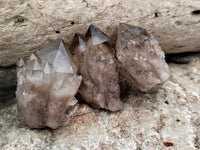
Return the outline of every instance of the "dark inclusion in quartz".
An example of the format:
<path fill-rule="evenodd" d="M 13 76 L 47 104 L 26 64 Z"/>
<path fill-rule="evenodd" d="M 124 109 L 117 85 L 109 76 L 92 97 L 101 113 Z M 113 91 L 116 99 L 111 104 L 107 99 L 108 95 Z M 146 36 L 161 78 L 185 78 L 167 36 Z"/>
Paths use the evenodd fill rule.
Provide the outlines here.
<path fill-rule="evenodd" d="M 97 108 L 103 108 L 108 110 L 115 111 L 122 109 L 123 104 L 119 97 L 120 95 L 120 89 L 118 83 L 118 73 L 116 69 L 116 60 L 114 56 L 114 53 L 105 34 L 103 33 L 93 25 L 90 25 L 88 30 L 85 36 L 78 34 L 75 35 L 74 40 L 72 44 L 70 49 L 72 53 L 74 60 L 77 64 L 78 68 L 78 74 L 83 76 L 82 82 L 78 92 L 85 101 L 93 106 Z"/>
<path fill-rule="evenodd" d="M 132 85 L 142 91 L 148 91 L 160 84 L 164 82 L 169 78 L 170 74 L 169 68 L 167 63 L 165 61 L 165 57 L 164 53 L 159 45 L 157 40 L 155 39 L 153 35 L 148 33 L 145 29 L 138 27 L 126 24 L 121 24 L 119 25 L 118 34 L 116 48 L 116 54 L 119 64 L 121 73 L 128 81 L 132 83 Z"/>

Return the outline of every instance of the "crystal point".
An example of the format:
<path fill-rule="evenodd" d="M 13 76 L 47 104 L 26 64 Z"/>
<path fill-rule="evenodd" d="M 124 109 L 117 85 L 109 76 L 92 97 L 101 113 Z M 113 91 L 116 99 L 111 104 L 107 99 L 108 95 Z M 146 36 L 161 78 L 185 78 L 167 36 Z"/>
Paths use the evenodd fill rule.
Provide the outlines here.
<path fill-rule="evenodd" d="M 80 51 L 82 52 L 85 51 L 85 43 L 83 39 L 79 36 L 78 38 L 79 40 Z"/>
<path fill-rule="evenodd" d="M 18 65 L 19 67 L 23 67 L 25 64 L 23 58 L 20 58 Z"/>
<path fill-rule="evenodd" d="M 37 60 L 37 57 L 33 54 L 31 54 L 30 59 L 31 60 Z"/>
<path fill-rule="evenodd" d="M 49 65 L 47 61 L 44 68 L 44 73 L 46 74 L 50 74 L 51 72 L 50 66 Z"/>
<path fill-rule="evenodd" d="M 105 33 L 103 33 L 93 25 L 90 25 L 88 31 L 87 35 L 88 34 L 89 34 L 92 40 L 93 45 L 97 45 L 108 41 L 108 38 L 103 34 Z"/>
<path fill-rule="evenodd" d="M 71 63 L 69 59 L 69 56 L 67 54 L 66 50 L 65 50 L 63 42 L 60 42 L 60 47 L 59 45 L 58 51 L 55 57 L 53 64 L 54 68 L 56 72 L 70 73 L 74 73 L 73 70 Z"/>
<path fill-rule="evenodd" d="M 76 68 L 70 53 L 65 49 L 63 42 L 59 38 L 51 43 L 43 49 L 37 52 L 37 56 L 33 54 L 28 59 L 23 67 L 18 67 L 17 71 L 18 82 L 16 94 L 18 105 L 19 110 L 23 118 L 29 127 L 34 128 L 42 128 L 46 126 L 53 128 L 57 128 L 63 120 L 65 112 L 69 107 L 77 102 L 74 97 L 80 85 L 81 80 L 80 76 L 76 76 Z"/>
<path fill-rule="evenodd" d="M 169 68 L 166 62 L 165 63 L 164 53 L 159 45 L 157 40 L 143 28 L 130 25 L 121 23 L 119 26 L 117 41 L 116 48 L 116 53 L 122 75 L 137 88 L 141 90 L 142 91 L 146 91 L 150 90 L 160 84 L 164 82 L 169 78 L 170 74 Z"/>
<path fill-rule="evenodd" d="M 80 52 L 84 52 L 86 48 L 85 37 L 83 35 L 76 33 L 73 39 L 73 41 L 71 45 L 70 50 L 73 55 L 74 51 L 74 50 L 78 50 L 79 54 Z M 75 48 L 76 47 L 78 48 Z"/>
<path fill-rule="evenodd" d="M 62 40 L 59 38 L 52 42 L 46 47 L 41 51 L 38 51 L 37 54 L 38 56 L 41 60 L 44 66 L 46 62 L 47 62 L 54 67 L 55 72 L 66 73 L 74 73 L 76 72 L 76 68 L 74 63 L 72 59 L 71 53 L 67 50 L 65 48 L 64 44 Z"/>
<path fill-rule="evenodd" d="M 33 70 L 41 70 L 41 67 L 37 59 L 35 59 L 32 61 L 33 65 Z"/>

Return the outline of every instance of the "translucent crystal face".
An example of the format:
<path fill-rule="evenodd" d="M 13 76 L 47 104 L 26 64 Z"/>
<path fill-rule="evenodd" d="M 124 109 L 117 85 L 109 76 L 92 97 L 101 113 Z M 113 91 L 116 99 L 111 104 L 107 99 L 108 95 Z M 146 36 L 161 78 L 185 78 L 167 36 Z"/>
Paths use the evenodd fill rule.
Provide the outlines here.
<path fill-rule="evenodd" d="M 50 74 L 51 72 L 50 66 L 49 65 L 47 61 L 44 68 L 44 73 L 46 74 Z"/>
<path fill-rule="evenodd" d="M 73 70 L 72 65 L 70 61 L 69 56 L 68 56 L 64 47 L 63 42 L 60 42 L 60 44 L 58 50 L 58 51 L 54 60 L 53 63 L 54 68 L 56 72 L 69 73 L 74 73 Z"/>
<path fill-rule="evenodd" d="M 53 66 L 53 70 L 56 72 L 65 73 L 75 73 L 74 65 L 73 62 L 70 57 L 71 54 L 67 51 L 66 50 L 63 43 L 61 39 L 57 39 L 51 43 L 45 48 L 40 51 L 37 52 L 37 55 L 41 60 L 44 66 L 45 65 L 46 67 L 46 64 L 44 63 L 48 62 L 48 64 Z"/>
<path fill-rule="evenodd" d="M 85 41 L 79 36 L 78 35 L 79 43 L 79 47 L 81 52 L 85 51 L 86 47 L 85 49 Z"/>
<path fill-rule="evenodd" d="M 33 54 L 31 54 L 30 59 L 32 61 L 39 59 Z"/>
<path fill-rule="evenodd" d="M 105 42 L 108 41 L 107 37 L 93 25 L 90 25 L 89 29 L 91 34 L 92 41 L 93 45 L 97 45 Z"/>
<path fill-rule="evenodd" d="M 20 75 L 18 79 L 18 84 L 22 84 L 25 80 L 25 77 L 22 75 Z"/>
<path fill-rule="evenodd" d="M 23 66 L 25 65 L 24 60 L 21 58 L 20 58 L 18 66 L 22 67 Z"/>
<path fill-rule="evenodd" d="M 126 24 L 121 23 L 119 29 L 120 34 L 121 32 L 121 37 L 124 37 L 119 39 L 120 41 L 121 47 L 132 46 L 132 45 L 140 47 L 144 46 L 146 44 L 151 44 L 147 41 L 150 41 L 151 37 L 151 36 L 145 29 L 138 27 Z M 128 44 L 125 43 L 129 42 L 128 43 Z M 131 37 L 133 38 L 130 38 Z"/>
<path fill-rule="evenodd" d="M 37 59 L 33 60 L 32 61 L 33 69 L 34 71 L 41 70 L 42 70 L 41 66 L 38 61 Z"/>
<path fill-rule="evenodd" d="M 140 36 L 144 31 L 144 29 L 139 27 L 134 26 L 122 23 L 121 24 L 120 23 L 121 27 L 127 30 L 131 33 L 135 35 Z"/>

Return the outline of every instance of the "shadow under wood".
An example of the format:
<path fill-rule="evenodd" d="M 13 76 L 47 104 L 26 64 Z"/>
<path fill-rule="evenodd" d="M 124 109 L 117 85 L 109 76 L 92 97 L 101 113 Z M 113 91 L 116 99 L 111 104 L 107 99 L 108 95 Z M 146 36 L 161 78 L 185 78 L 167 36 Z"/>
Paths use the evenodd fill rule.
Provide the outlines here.
<path fill-rule="evenodd" d="M 0 68 L 0 109 L 1 109 L 8 106 L 9 105 L 15 103 L 15 94 L 17 82 L 16 75 L 16 68 L 14 67 L 10 67 L 6 68 Z"/>
<path fill-rule="evenodd" d="M 190 61 L 188 57 L 189 56 L 199 54 L 199 52 L 184 52 L 186 53 L 171 54 L 167 54 L 165 58 L 168 64 L 169 63 L 183 64 L 187 64 L 191 62 Z"/>

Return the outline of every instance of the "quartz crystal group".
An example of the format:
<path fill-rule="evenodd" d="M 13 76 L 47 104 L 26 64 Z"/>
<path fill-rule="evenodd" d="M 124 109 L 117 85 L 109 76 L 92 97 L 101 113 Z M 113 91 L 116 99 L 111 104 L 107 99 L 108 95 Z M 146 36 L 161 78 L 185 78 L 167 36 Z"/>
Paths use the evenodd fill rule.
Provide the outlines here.
<path fill-rule="evenodd" d="M 41 128 L 45 127 L 56 128 L 59 126 L 63 119 L 66 111 L 70 106 L 75 105 L 77 101 L 74 97 L 77 92 L 80 98 L 89 104 L 97 108 L 101 108 L 112 111 L 117 111 L 123 109 L 123 104 L 120 99 L 119 76 L 119 70 L 126 80 L 141 91 L 145 92 L 153 89 L 168 79 L 170 75 L 169 69 L 164 57 L 164 53 L 159 45 L 157 40 L 143 28 L 133 26 L 126 24 L 120 24 L 118 34 L 116 48 L 116 53 L 112 48 L 106 35 L 93 25 L 90 25 L 86 34 L 84 35 L 76 34 L 69 50 L 66 50 L 64 45 L 61 39 L 57 39 L 51 43 L 45 48 L 30 56 L 25 63 L 23 59 L 18 60 L 17 77 L 18 79 L 16 95 L 18 103 L 18 109 L 27 125 L 32 128 Z"/>
<path fill-rule="evenodd" d="M 155 39 L 153 35 L 148 33 L 145 29 L 139 27 L 133 26 L 126 24 L 122 24 L 122 22 L 119 26 L 117 39 L 116 50 L 116 55 L 119 63 L 121 74 L 134 86 L 140 90 L 145 92 L 150 90 L 168 79 L 170 75 L 170 73 L 168 65 L 165 61 L 165 57 L 164 53 L 159 45 L 157 40 Z"/>
<path fill-rule="evenodd" d="M 123 104 L 119 97 L 120 95 L 120 89 L 118 83 L 118 73 L 116 69 L 116 60 L 114 56 L 114 53 L 105 34 L 103 33 L 93 25 L 90 25 L 88 30 L 85 36 L 78 34 L 75 35 L 74 40 L 70 49 L 72 53 L 74 60 L 77 64 L 78 68 L 78 74 L 82 76 L 83 80 L 79 89 L 79 93 L 84 101 L 97 108 L 103 108 L 112 111 L 116 111 L 122 109 Z"/>
<path fill-rule="evenodd" d="M 19 112 L 21 113 L 23 118 L 29 127 L 34 128 L 42 128 L 46 126 L 53 128 L 57 128 L 63 120 L 65 113 L 69 106 L 74 105 L 77 101 L 74 97 L 80 85 L 82 77 L 76 75 L 77 71 L 76 67 L 74 63 L 71 55 L 65 48 L 63 43 L 61 39 L 57 39 L 45 48 L 30 56 L 25 63 L 21 58 L 18 63 L 18 70 L 17 74 L 18 80 L 18 84 L 16 94 L 18 105 Z"/>

